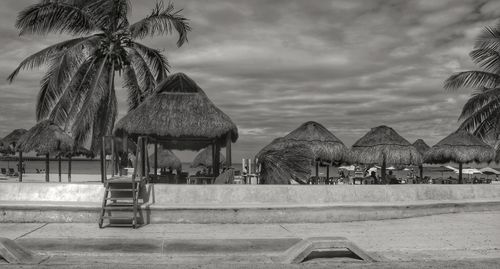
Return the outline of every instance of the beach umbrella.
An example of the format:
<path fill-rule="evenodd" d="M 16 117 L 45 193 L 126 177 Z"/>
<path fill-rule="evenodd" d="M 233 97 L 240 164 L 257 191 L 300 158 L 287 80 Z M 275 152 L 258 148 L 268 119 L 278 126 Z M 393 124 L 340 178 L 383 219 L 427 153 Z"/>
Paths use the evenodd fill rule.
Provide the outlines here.
<path fill-rule="evenodd" d="M 175 170 L 179 171 L 182 170 L 182 165 L 180 159 L 171 151 L 167 149 L 160 149 L 157 153 L 157 162 L 158 168 Z M 152 153 L 149 157 L 150 160 L 154 160 L 154 153 Z"/>
<path fill-rule="evenodd" d="M 59 126 L 48 120 L 45 120 L 38 123 L 18 139 L 16 150 L 20 152 L 27 152 L 34 151 L 39 155 L 46 155 L 46 181 L 49 182 L 49 161 L 50 154 L 56 154 L 59 158 L 59 181 L 61 181 L 61 168 L 60 170 L 61 153 L 68 152 L 72 150 L 74 142 L 71 136 L 64 132 Z"/>
<path fill-rule="evenodd" d="M 189 150 L 198 151 L 209 146 L 214 146 L 218 152 L 221 147 L 226 147 L 226 152 L 228 168 L 231 164 L 231 143 L 237 142 L 238 134 L 237 127 L 229 116 L 216 107 L 199 86 L 193 80 L 183 73 L 177 73 L 170 76 L 159 84 L 151 95 L 147 98 L 136 108 L 131 111 L 116 123 L 115 132 L 117 136 L 127 135 L 135 140 L 139 136 L 149 136 L 154 138 L 166 148 L 173 150 Z"/>
<path fill-rule="evenodd" d="M 3 146 L 0 147 L 0 152 L 4 154 L 12 155 L 15 154 L 15 150 L 16 144 L 20 137 L 28 131 L 25 129 L 15 129 L 10 133 L 3 138 L 2 141 Z M 19 172 L 20 180 L 22 180 L 22 152 L 20 152 L 19 155 L 19 167 L 20 171 Z M 10 167 L 10 161 L 8 161 L 8 167 Z"/>
<path fill-rule="evenodd" d="M 422 139 L 417 139 L 412 145 L 414 146 L 421 155 L 423 159 L 423 157 L 426 151 L 430 149 L 430 146 Z M 419 168 L 420 178 L 423 179 L 423 164 L 421 164 L 417 167 Z"/>
<path fill-rule="evenodd" d="M 212 155 L 213 157 L 212 151 L 212 147 L 207 147 L 196 156 L 193 161 L 191 165 L 192 168 L 201 167 L 212 168 L 213 164 Z M 220 153 L 220 158 L 219 156 L 220 164 L 223 164 L 225 161 L 225 156 Z"/>
<path fill-rule="evenodd" d="M 462 170 L 463 164 L 474 162 L 478 163 L 485 162 L 491 162 L 495 157 L 495 150 L 480 139 L 464 130 L 459 129 L 443 139 L 435 145 L 424 154 L 424 162 L 429 163 L 439 164 L 451 162 L 459 163 L 459 184 L 463 184 L 462 175 Z"/>
<path fill-rule="evenodd" d="M 311 160 L 315 157 L 310 147 L 299 144 L 282 147 L 268 147 L 261 150 L 257 156 L 258 160 L 258 164 L 261 168 L 260 173 L 260 180 L 261 184 L 292 184 L 292 182 L 297 182 L 303 184 L 307 184 L 311 172 L 310 169 Z"/>
<path fill-rule="evenodd" d="M 385 182 L 387 164 L 416 165 L 420 165 L 422 161 L 421 157 L 417 150 L 405 139 L 399 135 L 396 131 L 389 127 L 385 126 L 379 126 L 372 129 L 355 143 L 353 144 L 352 149 L 353 161 L 362 164 L 377 164 L 381 165 L 381 172 L 382 180 Z"/>

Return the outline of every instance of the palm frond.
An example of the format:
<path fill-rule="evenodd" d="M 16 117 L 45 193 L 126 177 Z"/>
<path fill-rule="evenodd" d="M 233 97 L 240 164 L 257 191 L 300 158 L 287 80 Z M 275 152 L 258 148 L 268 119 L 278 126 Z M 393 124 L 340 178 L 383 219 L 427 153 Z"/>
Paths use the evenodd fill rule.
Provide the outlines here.
<path fill-rule="evenodd" d="M 145 60 L 149 66 L 150 69 L 155 77 L 157 82 L 161 82 L 166 77 L 166 73 L 170 71 L 169 70 L 170 66 L 166 58 L 160 51 L 146 46 L 137 42 L 132 42 L 133 46 L 137 51 Z"/>
<path fill-rule="evenodd" d="M 500 89 L 496 88 L 492 89 L 483 88 L 475 91 L 464 105 L 461 113 L 458 120 L 463 120 L 473 115 L 475 112 L 489 104 L 491 105 L 492 102 L 500 102 Z"/>
<path fill-rule="evenodd" d="M 70 124 L 75 115 L 75 111 L 78 111 L 81 107 L 82 97 L 86 95 L 90 88 L 92 79 L 95 74 L 96 68 L 95 63 L 97 58 L 93 57 L 89 57 L 84 63 L 80 65 L 78 69 L 72 77 L 60 98 L 52 109 L 50 113 L 49 119 L 53 122 L 61 126 L 66 126 Z"/>
<path fill-rule="evenodd" d="M 483 87 L 488 88 L 495 88 L 500 86 L 500 75 L 488 72 L 480 71 L 466 71 L 460 72 L 455 74 L 451 76 L 445 81 L 444 85 L 445 89 L 453 90 L 461 88 L 479 88 Z"/>
<path fill-rule="evenodd" d="M 50 32 L 55 32 L 72 34 L 77 35 L 86 34 L 96 30 L 96 28 L 89 15 L 83 8 L 62 1 L 50 0 L 44 0 L 39 3 L 32 5 L 20 12 L 16 22 L 16 26 L 20 31 L 21 35 L 28 33 L 42 34 L 46 34 Z"/>
<path fill-rule="evenodd" d="M 492 73 L 499 74 L 500 72 L 500 53 L 497 51 L 493 49 L 489 48 L 479 48 L 481 49 L 476 49 L 474 50 L 469 54 L 473 61 L 477 64 L 484 69 L 484 71 L 490 72 Z"/>
<path fill-rule="evenodd" d="M 12 82 L 21 70 L 29 70 L 37 68 L 45 64 L 49 63 L 51 59 L 62 51 L 67 50 L 70 48 L 74 49 L 71 51 L 78 51 L 82 53 L 84 47 L 89 47 L 96 43 L 99 37 L 95 36 L 89 36 L 87 37 L 77 38 L 64 41 L 48 47 L 30 56 L 23 60 L 15 70 L 8 76 L 7 81 Z"/>
<path fill-rule="evenodd" d="M 490 114 L 487 118 L 483 119 L 483 121 L 479 123 L 473 132 L 474 135 L 480 138 L 485 142 L 492 139 L 496 139 L 496 127 L 498 123 L 498 119 L 500 115 L 500 109 L 498 108 Z"/>
<path fill-rule="evenodd" d="M 475 45 L 476 48 L 485 49 L 490 49 L 498 51 L 500 48 L 500 23 L 493 27 L 485 27 L 477 39 Z"/>
<path fill-rule="evenodd" d="M 120 29 L 119 26 L 126 27 L 128 26 L 127 15 L 130 9 L 130 1 L 126 0 L 98 0 L 84 6 L 90 11 L 88 12 L 92 14 L 92 20 L 102 31 L 107 32 L 115 32 Z"/>
<path fill-rule="evenodd" d="M 48 115 L 71 79 L 74 73 L 79 67 L 82 61 L 82 55 L 74 55 L 63 50 L 58 57 L 54 57 L 51 65 L 41 82 L 41 89 L 38 98 L 36 109 L 36 115 L 37 121 L 45 120 Z"/>
<path fill-rule="evenodd" d="M 310 173 L 311 164 L 314 159 L 314 155 L 310 148 L 304 145 L 297 144 L 281 148 L 269 148 L 264 150 L 258 155 L 259 163 L 261 166 L 261 178 L 263 184 L 290 184 L 292 179 L 303 184 L 307 183 Z"/>
<path fill-rule="evenodd" d="M 123 77 L 123 81 L 124 81 L 123 87 L 127 89 L 128 93 L 128 99 L 127 99 L 129 107 L 129 111 L 134 109 L 139 105 L 142 100 L 142 96 L 143 94 L 139 86 L 135 72 L 135 70 L 130 66 L 126 66 L 124 69 Z"/>
<path fill-rule="evenodd" d="M 174 6 L 170 2 L 166 7 L 163 2 L 159 1 L 156 5 L 151 14 L 147 17 L 129 26 L 129 29 L 133 38 L 143 39 L 147 36 L 153 36 L 158 34 L 162 35 L 167 34 L 172 34 L 174 29 L 178 33 L 179 37 L 177 43 L 179 47 L 188 41 L 187 34 L 191 29 L 188 22 L 188 19 L 181 15 L 182 10 L 174 11 Z"/>
<path fill-rule="evenodd" d="M 460 129 L 464 129 L 470 132 L 475 132 L 479 125 L 485 121 L 486 120 L 491 118 L 491 115 L 495 114 L 498 109 L 500 109 L 500 102 L 496 101 L 491 101 L 482 107 L 478 109 L 468 117 L 463 119 L 464 120 L 460 126 Z"/>
<path fill-rule="evenodd" d="M 143 94 L 147 94 L 152 93 L 157 84 L 156 80 L 147 62 L 138 51 L 133 48 L 128 48 L 127 52 L 131 61 L 131 65 L 135 71 L 138 82 L 140 87 Z"/>
<path fill-rule="evenodd" d="M 82 145 L 84 141 L 88 138 L 91 130 L 93 132 L 98 131 L 90 128 L 96 119 L 96 113 L 101 105 L 103 100 L 106 99 L 108 88 L 109 90 L 109 78 L 110 70 L 106 70 L 111 67 L 107 63 L 108 57 L 106 56 L 98 60 L 96 64 L 97 70 L 94 74 L 89 90 L 85 95 L 82 105 L 75 117 L 79 121 L 75 121 L 72 128 L 76 145 Z"/>

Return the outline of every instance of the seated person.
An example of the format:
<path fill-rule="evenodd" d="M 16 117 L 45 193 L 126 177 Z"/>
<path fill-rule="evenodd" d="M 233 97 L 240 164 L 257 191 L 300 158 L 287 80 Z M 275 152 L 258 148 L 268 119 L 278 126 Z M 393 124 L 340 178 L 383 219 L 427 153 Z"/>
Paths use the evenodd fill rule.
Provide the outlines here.
<path fill-rule="evenodd" d="M 394 176 L 392 170 L 390 170 L 388 175 L 387 176 L 387 180 L 389 183 L 390 184 L 400 184 L 400 183 L 397 179 L 395 175 Z"/>

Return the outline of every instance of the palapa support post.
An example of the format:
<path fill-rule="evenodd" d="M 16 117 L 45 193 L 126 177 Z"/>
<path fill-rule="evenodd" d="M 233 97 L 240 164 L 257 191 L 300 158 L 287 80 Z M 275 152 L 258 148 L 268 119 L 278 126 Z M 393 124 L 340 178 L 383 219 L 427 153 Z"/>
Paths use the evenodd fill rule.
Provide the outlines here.
<path fill-rule="evenodd" d="M 219 141 L 215 141 L 212 148 L 213 158 L 213 173 L 214 177 L 218 177 L 220 174 L 220 146 L 218 142 Z"/>
<path fill-rule="evenodd" d="M 59 154 L 58 157 L 58 180 L 60 184 L 62 182 L 61 163 L 61 154 Z"/>
<path fill-rule="evenodd" d="M 22 165 L 23 161 L 22 151 L 19 151 L 19 166 L 18 170 L 19 176 L 19 182 L 22 182 L 23 169 Z"/>
<path fill-rule="evenodd" d="M 101 163 L 101 183 L 104 183 L 106 179 L 106 161 L 105 144 L 106 142 L 105 137 L 102 137 L 101 151 L 100 155 Z"/>
<path fill-rule="evenodd" d="M 72 161 L 72 155 L 69 155 L 68 158 L 68 182 L 71 183 L 71 177 Z"/>
<path fill-rule="evenodd" d="M 114 177 L 115 175 L 115 144 L 114 137 L 108 137 L 111 138 L 111 176 Z"/>
<path fill-rule="evenodd" d="M 327 165 L 326 168 L 326 182 L 330 183 L 329 182 L 329 179 L 330 175 L 329 177 L 330 173 L 330 165 Z"/>
<path fill-rule="evenodd" d="M 232 137 L 231 132 L 229 132 L 226 137 L 226 166 L 228 169 L 232 167 L 232 155 L 231 157 L 232 151 L 231 147 L 232 141 Z"/>
<path fill-rule="evenodd" d="M 126 135 L 125 134 L 122 138 L 122 154 L 121 165 L 120 170 L 126 167 L 128 167 L 128 136 Z"/>
<path fill-rule="evenodd" d="M 458 182 L 459 184 L 463 184 L 463 177 L 462 172 L 463 164 L 461 163 L 459 163 L 459 177 Z"/>
<path fill-rule="evenodd" d="M 383 184 L 388 184 L 388 182 L 386 182 L 386 156 L 387 155 L 383 154 L 383 160 L 381 168 L 381 172 L 382 180 Z"/>
<path fill-rule="evenodd" d="M 158 175 L 157 171 L 158 169 L 158 144 L 157 140 L 155 140 L 154 147 L 154 174 L 155 180 L 157 179 Z"/>
<path fill-rule="evenodd" d="M 420 181 L 423 182 L 423 165 L 421 165 L 423 164 L 419 165 L 419 171 L 420 177 Z"/>
<path fill-rule="evenodd" d="M 50 164 L 49 165 L 50 158 L 49 153 L 47 153 L 46 156 L 46 173 L 45 178 L 46 182 L 49 182 L 50 178 L 49 180 Z"/>

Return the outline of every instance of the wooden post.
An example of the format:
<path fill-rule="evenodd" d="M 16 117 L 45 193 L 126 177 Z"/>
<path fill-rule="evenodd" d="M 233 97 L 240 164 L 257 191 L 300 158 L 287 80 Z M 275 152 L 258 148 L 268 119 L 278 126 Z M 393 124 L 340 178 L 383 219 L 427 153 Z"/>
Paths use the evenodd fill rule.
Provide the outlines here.
<path fill-rule="evenodd" d="M 384 153 L 383 158 L 383 160 L 381 168 L 381 175 L 383 184 L 387 184 L 390 182 L 386 182 L 386 157 Z"/>
<path fill-rule="evenodd" d="M 314 180 L 317 182 L 313 182 L 313 184 L 317 184 L 318 179 L 319 175 L 319 163 L 320 162 L 316 161 L 315 166 L 315 175 L 316 179 Z"/>
<path fill-rule="evenodd" d="M 68 158 L 68 182 L 71 183 L 71 176 L 72 160 L 72 155 L 69 155 Z"/>
<path fill-rule="evenodd" d="M 50 181 L 49 177 L 50 163 L 49 165 L 50 157 L 48 153 L 46 155 L 46 173 L 45 178 L 47 183 L 48 182 Z"/>
<path fill-rule="evenodd" d="M 114 141 L 115 142 L 113 137 L 109 137 L 111 138 L 111 176 L 114 177 L 115 175 L 115 145 Z"/>
<path fill-rule="evenodd" d="M 419 165 L 420 178 L 420 182 L 423 182 L 423 165 L 421 165 L 423 164 Z"/>
<path fill-rule="evenodd" d="M 226 166 L 228 169 L 232 167 L 232 151 L 231 147 L 232 141 L 232 136 L 231 132 L 229 132 L 226 137 Z"/>
<path fill-rule="evenodd" d="M 459 163 L 459 177 L 458 182 L 459 184 L 463 184 L 462 171 L 463 164 L 461 163 Z"/>
<path fill-rule="evenodd" d="M 145 177 L 146 175 L 146 156 L 145 150 L 146 144 L 145 137 L 142 137 L 141 142 L 141 173 L 142 177 Z"/>
<path fill-rule="evenodd" d="M 23 160 L 22 151 L 19 151 L 19 167 L 18 171 L 19 175 L 19 182 L 22 182 L 23 166 L 22 168 Z"/>
<path fill-rule="evenodd" d="M 123 167 L 127 167 L 129 166 L 128 155 L 128 136 L 126 135 L 124 136 L 123 137 L 122 144 L 123 158 L 122 163 Z"/>
<path fill-rule="evenodd" d="M 215 161 L 214 176 L 217 177 L 220 175 L 220 154 L 221 148 L 218 142 L 217 144 L 216 142 L 215 147 Z"/>
<path fill-rule="evenodd" d="M 154 147 L 154 172 L 155 180 L 157 179 L 158 175 L 157 171 L 158 167 L 158 144 L 157 140 L 155 140 Z"/>
<path fill-rule="evenodd" d="M 326 168 L 326 182 L 329 182 L 329 179 L 330 175 L 329 177 L 330 173 L 330 165 L 327 165 Z"/>
<path fill-rule="evenodd" d="M 62 180 L 61 165 L 61 154 L 59 154 L 58 159 L 58 180 L 61 184 Z"/>
<path fill-rule="evenodd" d="M 107 170 L 106 163 L 106 146 L 105 148 L 106 143 L 106 139 L 103 135 L 102 139 L 101 156 L 101 180 L 103 184 L 107 179 L 107 173 L 106 168 Z"/>

